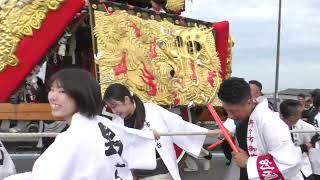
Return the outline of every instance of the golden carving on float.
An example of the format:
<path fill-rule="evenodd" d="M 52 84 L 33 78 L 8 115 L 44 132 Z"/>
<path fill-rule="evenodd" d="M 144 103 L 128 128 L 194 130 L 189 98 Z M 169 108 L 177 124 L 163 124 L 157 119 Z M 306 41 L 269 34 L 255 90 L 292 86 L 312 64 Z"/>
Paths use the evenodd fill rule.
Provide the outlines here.
<path fill-rule="evenodd" d="M 95 23 L 94 32 L 97 42 L 98 53 L 96 57 L 96 62 L 99 66 L 100 82 L 103 93 L 110 83 L 121 83 L 126 85 L 145 102 L 153 102 L 164 105 L 186 105 L 190 102 L 200 105 L 212 102 L 221 81 L 220 72 L 221 69 L 215 46 L 215 42 L 212 29 L 204 27 L 187 27 L 179 26 L 165 20 L 161 22 L 154 20 L 146 20 L 129 14 L 125 11 L 118 10 L 110 14 L 99 11 L 95 11 Z"/>
<path fill-rule="evenodd" d="M 229 35 L 228 42 L 228 53 L 227 62 L 227 66 L 226 70 L 227 70 L 225 79 L 229 78 L 231 76 L 232 70 L 232 48 L 233 48 L 235 43 L 232 37 L 230 36 L 232 35 Z"/>
<path fill-rule="evenodd" d="M 50 10 L 57 10 L 60 6 L 60 4 L 65 0 L 4 0 L 0 1 L 0 72 L 4 70 L 7 65 L 13 66 L 17 66 L 19 63 L 19 61 L 15 54 L 15 52 L 19 43 L 24 36 L 33 36 L 33 29 L 40 29 L 42 22 L 45 18 L 47 14 Z"/>
<path fill-rule="evenodd" d="M 165 7 L 169 12 L 173 12 L 177 13 L 181 12 L 185 10 L 185 0 L 167 0 L 166 6 Z"/>

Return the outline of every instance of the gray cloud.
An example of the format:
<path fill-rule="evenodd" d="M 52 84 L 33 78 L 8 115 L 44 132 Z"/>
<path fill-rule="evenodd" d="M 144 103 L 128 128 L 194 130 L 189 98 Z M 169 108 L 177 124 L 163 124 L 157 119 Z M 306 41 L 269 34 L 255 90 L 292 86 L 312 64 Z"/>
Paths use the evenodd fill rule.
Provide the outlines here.
<path fill-rule="evenodd" d="M 226 20 L 230 21 L 230 30 L 236 44 L 233 50 L 233 76 L 245 77 L 247 80 L 254 79 L 260 80 L 264 85 L 265 92 L 270 92 L 274 90 L 275 63 L 276 55 L 277 22 L 278 8 L 278 0 L 248 0 L 244 1 L 232 0 L 225 1 L 219 0 L 193 0 L 193 3 L 187 3 L 186 7 L 186 11 L 183 15 L 189 17 L 212 22 Z M 281 42 L 280 71 L 279 89 L 292 88 L 320 88 L 320 81 L 317 80 L 320 74 L 320 58 L 318 54 L 320 47 L 320 11 L 316 8 L 320 7 L 320 0 L 309 0 L 305 1 L 297 0 L 291 0 L 289 1 L 282 1 L 283 3 Z"/>

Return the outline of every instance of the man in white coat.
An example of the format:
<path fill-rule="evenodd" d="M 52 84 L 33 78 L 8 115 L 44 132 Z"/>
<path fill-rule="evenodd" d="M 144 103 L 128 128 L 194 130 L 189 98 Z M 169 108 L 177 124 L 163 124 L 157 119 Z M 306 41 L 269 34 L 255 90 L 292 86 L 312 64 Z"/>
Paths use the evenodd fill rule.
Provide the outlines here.
<path fill-rule="evenodd" d="M 301 114 L 304 108 L 300 102 L 296 100 L 288 99 L 289 100 L 284 100 L 280 105 L 280 116 L 283 121 L 287 124 L 290 129 L 295 130 L 315 130 L 315 127 L 308 123 L 300 119 L 301 118 Z M 302 153 L 303 157 L 303 164 L 301 170 L 301 171 L 303 175 L 306 180 L 313 179 L 312 173 L 313 175 L 311 164 L 307 152 L 308 154 L 308 148 L 307 144 L 310 143 L 311 139 L 315 134 L 316 133 L 291 133 L 292 140 L 297 148 Z"/>
<path fill-rule="evenodd" d="M 308 146 L 309 148 L 309 152 L 308 150 L 309 156 L 313 170 L 314 175 L 315 179 L 316 180 L 320 180 L 320 149 L 313 148 L 312 146 Z"/>
<path fill-rule="evenodd" d="M 255 80 L 251 80 L 248 82 L 250 87 L 251 92 L 251 96 L 253 100 L 253 101 L 257 101 L 257 103 L 261 102 L 265 99 L 268 99 L 265 97 L 264 96 L 262 92 L 262 85 L 259 81 Z M 268 101 L 267 101 L 268 103 L 267 104 L 269 108 L 273 111 L 274 111 L 274 108 L 272 103 Z"/>
<path fill-rule="evenodd" d="M 253 179 L 259 179 L 290 180 L 296 177 L 300 172 L 302 156 L 296 149 L 291 139 L 288 126 L 268 108 L 267 103 L 269 103 L 265 100 L 258 104 L 253 101 L 250 94 L 250 88 L 248 83 L 244 79 L 234 77 L 226 80 L 221 84 L 218 95 L 223 104 L 223 106 L 227 113 L 229 118 L 238 120 L 241 127 L 238 131 L 237 139 L 241 148 L 240 152 L 234 153 L 235 161 L 237 165 L 241 168 L 240 173 L 240 180 Z"/>
<path fill-rule="evenodd" d="M 318 89 L 317 89 L 313 91 L 312 96 L 313 100 L 313 104 L 315 116 L 313 120 L 314 124 L 313 125 L 318 128 L 320 128 L 320 90 Z M 315 147 L 315 148 L 320 149 L 320 142 L 316 142 Z"/>

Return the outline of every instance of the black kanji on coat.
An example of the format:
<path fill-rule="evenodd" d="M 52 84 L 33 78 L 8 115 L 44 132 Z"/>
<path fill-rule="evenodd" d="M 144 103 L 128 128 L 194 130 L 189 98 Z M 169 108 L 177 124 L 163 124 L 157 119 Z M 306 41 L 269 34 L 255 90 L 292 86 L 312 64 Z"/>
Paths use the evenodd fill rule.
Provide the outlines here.
<path fill-rule="evenodd" d="M 158 148 L 161 148 L 162 146 L 160 142 L 157 142 L 156 145 Z"/>
<path fill-rule="evenodd" d="M 115 154 L 119 154 L 121 156 L 123 149 L 123 145 L 121 141 L 119 140 L 113 140 L 115 136 L 115 134 L 112 130 L 108 128 L 103 124 L 101 122 L 99 123 L 98 124 L 103 137 L 108 141 L 105 145 L 107 148 L 107 150 L 105 150 L 105 154 L 106 156 L 110 156 Z"/>
<path fill-rule="evenodd" d="M 114 174 L 115 178 L 115 180 L 124 180 L 119 176 L 118 175 L 118 170 L 116 170 Z"/>

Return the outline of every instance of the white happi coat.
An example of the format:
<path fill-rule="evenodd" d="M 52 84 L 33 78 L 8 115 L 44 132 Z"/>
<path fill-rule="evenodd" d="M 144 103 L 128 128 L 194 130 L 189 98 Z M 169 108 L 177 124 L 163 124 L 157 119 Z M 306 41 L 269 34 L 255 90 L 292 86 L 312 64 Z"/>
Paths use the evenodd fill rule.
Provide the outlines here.
<path fill-rule="evenodd" d="M 177 145 L 184 150 L 193 155 L 198 157 L 206 137 L 205 135 L 195 136 L 163 136 L 158 140 L 156 142 L 156 149 L 159 154 L 164 162 L 174 180 L 181 180 L 177 164 L 177 160 L 173 143 Z M 183 120 L 180 116 L 169 111 L 153 103 L 146 103 L 144 104 L 146 115 L 145 123 L 143 129 L 153 129 L 161 133 L 184 132 L 208 132 L 208 130 L 204 128 L 198 126 L 187 122 Z M 118 117 L 114 119 L 114 122 L 124 125 L 124 120 Z"/>
<path fill-rule="evenodd" d="M 320 149 L 312 148 L 309 151 L 309 157 L 312 165 L 313 171 L 314 174 L 319 175 L 320 175 Z"/>
<path fill-rule="evenodd" d="M 0 179 L 2 179 L 8 176 L 16 173 L 15 165 L 14 164 L 11 158 L 1 141 L 0 142 Z"/>
<path fill-rule="evenodd" d="M 228 130 L 231 135 L 234 136 L 236 132 L 236 125 L 234 120 L 229 118 L 228 117 L 224 123 L 223 122 L 224 127 Z"/>
<path fill-rule="evenodd" d="M 317 123 L 316 125 L 315 123 L 315 127 L 320 128 L 320 111 L 315 117 L 315 119 Z M 320 142 L 316 142 L 315 147 L 318 149 L 320 149 Z"/>
<path fill-rule="evenodd" d="M 133 129 L 121 127 L 116 125 L 109 120 L 103 117 L 97 116 L 93 119 L 89 119 L 77 113 L 72 118 L 71 126 L 64 132 L 58 135 L 54 143 L 36 160 L 31 173 L 19 174 L 16 179 L 13 175 L 6 180 L 24 179 L 37 180 L 133 180 L 132 174 L 130 169 L 152 169 L 156 168 L 156 155 L 154 150 L 155 144 L 152 131 L 141 131 Z M 24 175 L 26 177 L 20 177 Z"/>
<path fill-rule="evenodd" d="M 264 100 L 256 106 L 249 118 L 247 134 L 247 143 L 249 155 L 250 156 L 247 162 L 248 179 L 260 179 L 289 180 L 296 179 L 297 176 L 301 177 L 301 173 L 300 173 L 302 157 L 301 153 L 297 150 L 292 141 L 288 126 L 276 115 L 267 107 L 267 100 Z"/>
<path fill-rule="evenodd" d="M 310 143 L 312 136 L 316 135 L 314 134 L 316 133 L 293 133 L 292 135 L 294 144 L 295 144 L 300 152 L 301 152 L 300 144 Z M 305 177 L 307 177 L 311 175 L 312 173 L 312 169 L 310 161 L 307 153 L 303 153 L 303 164 L 301 170 Z M 315 127 L 308 123 L 300 119 L 292 128 L 292 130 L 315 130 Z"/>
<path fill-rule="evenodd" d="M 316 114 L 318 115 L 315 116 L 315 118 L 317 121 L 317 122 L 316 126 L 320 128 L 320 112 Z"/>

